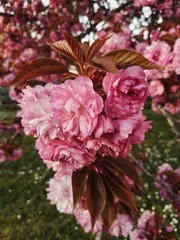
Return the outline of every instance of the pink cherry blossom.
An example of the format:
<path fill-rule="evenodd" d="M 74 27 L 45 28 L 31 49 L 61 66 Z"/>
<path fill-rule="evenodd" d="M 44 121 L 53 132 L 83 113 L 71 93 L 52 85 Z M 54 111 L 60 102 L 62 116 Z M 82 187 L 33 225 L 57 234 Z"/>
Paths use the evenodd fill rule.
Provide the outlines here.
<path fill-rule="evenodd" d="M 73 201 L 72 188 L 71 177 L 69 176 L 64 176 L 60 178 L 55 177 L 50 179 L 49 182 L 49 187 L 45 190 L 48 192 L 47 197 L 48 201 L 49 199 L 52 205 L 56 205 L 58 211 L 62 213 L 70 213 L 72 214 L 74 209 L 73 208 Z"/>
<path fill-rule="evenodd" d="M 2 163 L 6 161 L 7 159 L 4 149 L 1 149 L 0 147 L 0 163 Z"/>
<path fill-rule="evenodd" d="M 92 230 L 90 214 L 88 210 L 83 208 L 77 208 L 75 211 L 75 217 L 77 221 L 83 228 L 86 233 L 91 232 Z M 96 233 L 102 230 L 102 221 L 100 217 L 96 222 L 93 229 L 93 233 Z"/>
<path fill-rule="evenodd" d="M 152 42 L 150 46 L 147 47 L 144 53 L 145 57 L 152 61 L 157 63 L 161 65 L 162 66 L 166 66 L 168 64 L 169 56 L 171 49 L 169 45 L 165 42 L 161 41 Z"/>
<path fill-rule="evenodd" d="M 32 135 L 36 137 L 41 136 L 48 134 L 52 139 L 56 137 L 58 130 L 58 125 L 54 117 L 52 108 L 50 102 L 50 97 L 55 86 L 56 85 L 50 84 L 48 84 L 44 87 L 38 85 L 33 88 L 29 86 L 22 90 L 23 94 L 22 93 L 22 98 L 18 100 L 20 106 L 22 110 L 21 110 L 20 114 L 22 118 L 22 124 L 24 128 L 25 133 L 28 135 Z"/>
<path fill-rule="evenodd" d="M 177 55 L 179 55 L 180 53 L 180 38 L 178 38 L 175 43 L 173 47 L 173 52 Z"/>
<path fill-rule="evenodd" d="M 123 214 L 117 214 L 117 215 L 111 226 L 109 230 L 110 234 L 117 237 L 123 235 L 121 236 L 127 237 L 130 233 L 133 227 L 133 222 L 129 215 Z"/>
<path fill-rule="evenodd" d="M 146 236 L 144 231 L 141 229 L 134 229 L 130 234 L 130 240 L 149 240 Z"/>
<path fill-rule="evenodd" d="M 138 225 L 137 223 L 138 228 L 142 229 L 146 229 L 147 225 L 149 228 L 150 226 L 154 226 L 155 222 L 154 221 L 154 213 L 150 212 L 152 211 L 147 210 L 145 211 L 144 211 L 140 218 L 138 220 Z"/>
<path fill-rule="evenodd" d="M 122 73 L 116 74 L 107 73 L 104 79 L 103 80 L 103 86 L 104 90 L 107 94 L 107 98 L 105 102 L 105 111 L 107 115 L 107 116 L 111 116 L 113 118 L 125 117 L 130 116 L 137 113 L 142 109 L 144 102 L 147 97 L 148 91 L 148 87 L 147 83 L 145 79 L 145 75 L 143 71 L 140 67 L 136 66 L 132 67 L 130 67 L 125 70 Z"/>
<path fill-rule="evenodd" d="M 60 175 L 71 175 L 74 170 L 83 168 L 85 166 L 90 164 L 90 163 L 95 161 L 95 156 L 89 152 L 89 151 L 82 147 L 79 143 L 72 139 L 56 140 L 50 140 L 39 138 L 36 143 L 36 147 L 39 151 L 40 156 L 47 165 L 48 167 L 53 169 L 54 171 L 58 171 Z"/>
<path fill-rule="evenodd" d="M 165 94 L 165 90 L 163 85 L 160 81 L 156 80 L 157 81 L 151 81 L 149 87 L 149 92 L 151 97 L 155 97 L 163 94 L 164 92 Z"/>
<path fill-rule="evenodd" d="M 56 87 L 51 98 L 51 102 L 54 112 L 54 116 L 57 120 L 60 125 L 63 132 L 67 133 L 71 136 L 75 136 L 79 139 L 82 140 L 88 136 L 90 136 L 94 130 L 97 124 L 98 116 L 101 112 L 103 108 L 103 101 L 101 97 L 94 90 L 92 81 L 87 77 L 83 77 L 79 76 L 74 80 L 68 80 L 63 84 Z"/>
<path fill-rule="evenodd" d="M 116 33 L 112 33 L 108 34 L 103 30 L 102 29 L 99 33 L 98 31 L 98 37 L 103 39 L 104 37 L 108 38 L 103 46 L 100 50 L 102 53 L 106 53 L 113 50 L 118 49 L 122 49 L 131 47 L 130 46 L 130 31 L 127 26 L 122 26 L 120 32 Z"/>

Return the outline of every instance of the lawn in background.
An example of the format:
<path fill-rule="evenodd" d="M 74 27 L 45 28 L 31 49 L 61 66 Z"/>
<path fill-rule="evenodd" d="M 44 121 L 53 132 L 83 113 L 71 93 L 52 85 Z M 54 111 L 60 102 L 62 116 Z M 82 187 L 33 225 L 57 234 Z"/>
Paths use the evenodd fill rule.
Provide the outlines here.
<path fill-rule="evenodd" d="M 80 226 L 76 223 L 73 217 L 69 215 L 61 214 L 57 211 L 55 206 L 50 205 L 46 197 L 46 189 L 48 186 L 47 181 L 53 176 L 53 172 L 47 169 L 38 156 L 37 152 L 34 148 L 34 138 L 24 136 L 22 140 L 22 145 L 25 150 L 23 157 L 15 162 L 7 162 L 0 165 L 0 240 L 82 240 L 95 239 L 94 235 L 84 233 Z M 173 168 L 177 168 L 180 157 L 180 149 L 177 143 L 174 135 L 170 130 L 165 118 L 163 116 L 155 114 L 150 110 L 146 110 L 145 113 L 148 117 L 148 119 L 153 121 L 153 128 L 147 135 L 145 141 L 141 147 L 141 151 L 145 154 L 149 161 L 144 163 L 144 167 L 153 174 L 156 172 L 158 166 L 164 163 L 169 163 Z M 178 238 L 178 232 L 180 232 L 179 224 L 175 223 L 173 219 L 177 219 L 169 202 L 162 200 L 154 187 L 154 184 L 151 178 L 145 174 L 142 175 L 144 186 L 143 195 L 137 198 L 137 204 L 141 212 L 148 209 L 153 211 L 158 210 L 165 221 L 169 224 L 174 224 Z M 1 107 L 0 112 L 0 119 L 10 117 L 14 110 L 12 107 Z M 117 239 L 107 236 L 102 239 Z"/>

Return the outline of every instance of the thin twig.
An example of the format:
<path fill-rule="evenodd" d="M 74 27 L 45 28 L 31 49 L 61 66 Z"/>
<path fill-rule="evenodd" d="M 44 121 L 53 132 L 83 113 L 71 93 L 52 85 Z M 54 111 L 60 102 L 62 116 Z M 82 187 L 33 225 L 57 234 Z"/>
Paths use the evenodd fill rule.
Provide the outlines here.
<path fill-rule="evenodd" d="M 154 175 L 149 172 L 143 165 L 141 161 L 140 163 L 140 160 L 136 159 L 133 155 L 130 154 L 131 157 L 134 162 L 140 167 L 143 172 L 144 172 L 156 182 L 162 186 L 170 195 L 174 200 L 178 201 L 179 205 L 180 203 L 180 197 L 171 190 L 164 182 L 157 179 L 155 179 Z"/>

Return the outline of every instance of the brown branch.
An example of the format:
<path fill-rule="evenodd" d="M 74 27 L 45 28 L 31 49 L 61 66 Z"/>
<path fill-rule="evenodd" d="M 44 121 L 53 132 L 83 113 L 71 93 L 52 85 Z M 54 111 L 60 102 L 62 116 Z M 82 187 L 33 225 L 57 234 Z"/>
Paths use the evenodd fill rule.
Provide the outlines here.
<path fill-rule="evenodd" d="M 131 154 L 130 155 L 131 159 L 140 167 L 140 169 L 156 182 L 162 186 L 170 195 L 172 198 L 173 199 L 179 202 L 180 205 L 180 197 L 171 190 L 172 189 L 168 187 L 163 181 L 159 181 L 158 179 L 155 179 L 154 175 L 149 172 L 143 165 L 141 161 L 137 159 Z"/>

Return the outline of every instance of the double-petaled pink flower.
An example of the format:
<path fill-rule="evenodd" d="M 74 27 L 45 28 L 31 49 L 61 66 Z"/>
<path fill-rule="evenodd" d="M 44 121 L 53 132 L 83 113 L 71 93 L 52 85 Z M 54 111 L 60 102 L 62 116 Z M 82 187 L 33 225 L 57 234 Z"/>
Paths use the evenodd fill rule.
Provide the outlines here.
<path fill-rule="evenodd" d="M 114 74 L 108 73 L 107 74 L 104 79 L 103 82 L 104 91 L 106 92 L 107 96 L 105 103 L 105 111 L 106 115 L 112 117 L 110 118 L 115 118 L 128 117 L 133 115 L 137 113 L 142 109 L 144 102 L 147 97 L 148 93 L 148 85 L 145 79 L 145 75 L 143 71 L 140 67 L 136 66 L 132 67 L 130 67 L 118 74 Z"/>

